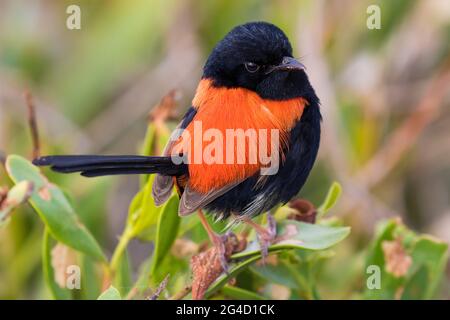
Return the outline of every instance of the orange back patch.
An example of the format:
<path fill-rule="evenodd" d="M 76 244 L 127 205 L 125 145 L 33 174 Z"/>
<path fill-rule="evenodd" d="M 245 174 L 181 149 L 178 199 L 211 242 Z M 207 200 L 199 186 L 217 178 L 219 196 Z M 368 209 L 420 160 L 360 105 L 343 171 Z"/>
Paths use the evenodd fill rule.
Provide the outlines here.
<path fill-rule="evenodd" d="M 226 185 L 252 176 L 267 164 L 266 159 L 261 159 L 260 155 L 270 156 L 274 147 L 279 147 L 277 151 L 282 162 L 283 153 L 288 143 L 289 131 L 301 117 L 306 103 L 305 99 L 299 98 L 282 101 L 266 100 L 259 97 L 256 93 L 246 89 L 240 88 L 233 89 L 212 87 L 210 80 L 204 79 L 200 81 L 192 104 L 198 111 L 193 120 L 187 127 L 185 132 L 171 152 L 188 154 L 189 160 L 189 186 L 197 192 L 205 193 L 211 190 L 220 188 Z"/>

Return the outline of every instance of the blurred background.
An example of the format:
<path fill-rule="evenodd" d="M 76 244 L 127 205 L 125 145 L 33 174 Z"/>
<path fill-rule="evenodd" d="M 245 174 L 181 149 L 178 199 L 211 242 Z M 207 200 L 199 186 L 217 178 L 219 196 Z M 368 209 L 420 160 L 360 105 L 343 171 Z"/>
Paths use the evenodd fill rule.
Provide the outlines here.
<path fill-rule="evenodd" d="M 318 161 L 300 196 L 319 205 L 332 181 L 336 180 L 343 185 L 343 196 L 332 214 L 342 216 L 353 232 L 339 247 L 331 272 L 340 272 L 324 289 L 327 298 L 351 298 L 353 289 L 364 284 L 348 282 L 379 220 L 388 217 L 398 216 L 412 229 L 450 241 L 450 2 L 446 0 L 296 1 L 227 0 L 205 1 L 184 0 L 84 1 L 50 1 L 0 0 L 0 154 L 20 154 L 31 158 L 32 145 L 28 125 L 24 91 L 29 90 L 35 100 L 42 154 L 84 153 L 123 154 L 137 153 L 145 134 L 148 113 L 172 88 L 177 90 L 179 116 L 188 108 L 201 74 L 204 61 L 215 44 L 234 26 L 250 21 L 261 20 L 272 22 L 284 30 L 292 42 L 294 53 L 304 64 L 322 104 L 324 134 Z M 129 203 L 139 187 L 137 177 L 122 177 L 91 179 L 47 173 L 49 178 L 70 191 L 75 208 L 85 223 L 110 254 L 123 227 Z M 42 280 L 40 248 L 43 228 L 36 214 L 26 208 L 15 214 L 8 228 L 0 229 L 0 298 L 47 298 L 48 294 Z M 81 9 L 81 30 L 70 30 L 66 27 L 67 7 L 76 3 Z M 367 7 L 376 3 L 381 10 L 381 29 L 370 30 L 367 26 Z M 129 247 L 134 260 L 141 261 L 151 253 L 151 245 L 135 242 Z M 439 298 L 450 298 L 449 269 Z M 10 184 L 4 170 L 0 167 L 0 185 Z"/>

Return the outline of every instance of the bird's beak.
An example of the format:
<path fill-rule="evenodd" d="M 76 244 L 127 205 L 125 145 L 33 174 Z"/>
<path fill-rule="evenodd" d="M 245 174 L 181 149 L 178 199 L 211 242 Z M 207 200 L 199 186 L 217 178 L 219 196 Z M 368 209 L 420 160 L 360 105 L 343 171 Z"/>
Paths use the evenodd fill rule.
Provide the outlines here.
<path fill-rule="evenodd" d="M 286 56 L 282 60 L 281 64 L 275 66 L 271 68 L 270 72 L 277 70 L 287 71 L 300 70 L 305 70 L 306 68 L 304 65 L 294 58 Z"/>

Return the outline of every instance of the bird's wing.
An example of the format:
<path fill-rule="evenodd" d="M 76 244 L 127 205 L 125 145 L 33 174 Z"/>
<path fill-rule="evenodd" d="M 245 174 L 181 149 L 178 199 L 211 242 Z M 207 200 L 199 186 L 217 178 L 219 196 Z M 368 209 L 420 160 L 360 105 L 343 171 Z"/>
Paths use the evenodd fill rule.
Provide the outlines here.
<path fill-rule="evenodd" d="M 152 194 L 156 205 L 161 205 L 167 201 L 171 194 L 174 184 L 174 180 L 172 176 L 166 175 L 156 174 L 152 188 Z M 185 129 L 194 117 L 197 111 L 192 106 L 187 112 L 179 124 L 176 129 Z M 167 156 L 170 155 L 172 149 L 180 134 L 180 130 L 175 130 L 169 141 L 165 147 L 163 154 Z"/>
<path fill-rule="evenodd" d="M 180 216 L 186 216 L 205 206 L 214 200 L 235 187 L 245 180 L 245 179 L 229 184 L 219 189 L 212 190 L 206 193 L 200 193 L 194 190 L 188 185 L 185 188 L 181 197 L 178 212 Z"/>

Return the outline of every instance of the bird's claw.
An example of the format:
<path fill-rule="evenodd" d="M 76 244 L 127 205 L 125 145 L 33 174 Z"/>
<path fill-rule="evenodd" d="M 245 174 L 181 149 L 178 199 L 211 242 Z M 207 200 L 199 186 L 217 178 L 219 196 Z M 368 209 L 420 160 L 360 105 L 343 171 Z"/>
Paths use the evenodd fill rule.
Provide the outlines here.
<path fill-rule="evenodd" d="M 230 235 L 230 233 L 226 233 L 223 235 L 216 235 L 214 238 L 213 242 L 216 249 L 216 252 L 221 264 L 222 268 L 227 275 L 229 270 L 228 265 L 228 256 L 227 249 L 225 244 L 226 244 Z"/>
<path fill-rule="evenodd" d="M 268 250 L 271 244 L 272 244 L 276 237 L 276 222 L 272 215 L 268 214 L 267 217 L 268 221 L 268 225 L 266 229 L 264 229 L 264 232 L 258 232 L 257 230 L 257 237 L 260 244 L 261 249 L 262 261 L 264 264 L 268 254 Z"/>

